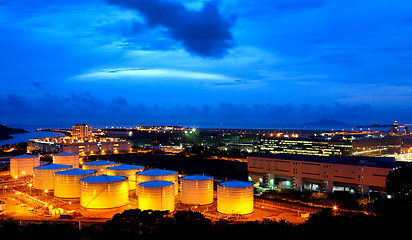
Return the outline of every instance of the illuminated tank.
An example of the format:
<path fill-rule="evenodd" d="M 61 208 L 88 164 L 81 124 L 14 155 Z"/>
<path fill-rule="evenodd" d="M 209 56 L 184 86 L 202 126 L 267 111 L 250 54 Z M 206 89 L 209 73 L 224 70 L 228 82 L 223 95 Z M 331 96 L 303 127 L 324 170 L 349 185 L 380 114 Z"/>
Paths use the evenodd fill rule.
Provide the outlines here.
<path fill-rule="evenodd" d="M 213 177 L 200 175 L 194 175 L 192 176 L 188 176 L 183 178 L 181 182 L 181 202 L 185 204 L 201 205 L 205 205 L 213 203 Z"/>
<path fill-rule="evenodd" d="M 54 173 L 56 172 L 70 169 L 72 166 L 68 165 L 54 164 L 50 164 L 48 165 L 40 166 L 34 168 L 33 181 L 33 186 L 35 189 L 46 190 L 53 190 L 54 188 Z"/>
<path fill-rule="evenodd" d="M 40 166 L 40 158 L 39 156 L 27 155 L 19 155 L 21 156 L 11 157 L 10 160 L 10 177 L 15 178 L 27 176 L 32 176 L 34 171 L 32 170 L 36 167 Z"/>
<path fill-rule="evenodd" d="M 221 183 L 217 187 L 217 211 L 221 213 L 228 214 L 248 214 L 253 212 L 253 194 L 254 192 L 252 183 L 239 181 L 229 181 Z"/>
<path fill-rule="evenodd" d="M 76 153 L 69 153 L 65 152 L 63 153 L 57 154 L 53 156 L 53 163 L 56 164 L 71 165 L 75 168 L 79 168 L 79 155 Z"/>
<path fill-rule="evenodd" d="M 80 180 L 80 205 L 85 208 L 100 209 L 113 208 L 123 206 L 128 204 L 129 200 L 128 195 L 129 191 L 127 178 L 122 176 L 117 176 L 102 175 L 98 176 L 93 176 L 84 178 Z"/>
<path fill-rule="evenodd" d="M 150 210 L 148 209 L 155 210 L 165 211 L 167 210 L 171 212 L 175 210 L 174 194 L 175 190 L 173 182 L 163 181 L 151 181 L 147 182 L 138 183 L 136 191 L 138 196 L 138 208 L 142 210 Z"/>
<path fill-rule="evenodd" d="M 175 196 L 177 196 L 178 192 L 178 185 L 177 187 L 178 181 L 178 172 L 169 170 L 155 169 L 149 169 L 151 170 L 146 170 L 138 173 L 136 176 L 136 183 L 138 184 L 143 182 L 156 181 L 168 181 L 174 183 L 175 191 Z"/>
<path fill-rule="evenodd" d="M 96 171 L 96 175 L 99 175 L 106 174 L 107 171 L 105 170 L 109 167 L 111 167 L 116 165 L 116 163 L 111 161 L 106 161 L 99 160 L 95 161 L 86 163 L 83 164 L 82 169 L 87 170 L 92 170 Z"/>
<path fill-rule="evenodd" d="M 80 198 L 80 179 L 90 176 L 94 175 L 96 171 L 92 170 L 74 169 L 69 169 L 71 170 L 59 171 L 54 173 L 54 196 L 62 198 Z"/>
<path fill-rule="evenodd" d="M 128 178 L 129 186 L 129 190 L 133 190 L 136 189 L 136 176 L 137 172 L 140 172 L 144 170 L 143 166 L 132 165 L 126 164 L 122 164 L 116 166 L 108 167 L 106 171 L 107 171 L 107 175 L 118 176 L 123 176 Z"/>

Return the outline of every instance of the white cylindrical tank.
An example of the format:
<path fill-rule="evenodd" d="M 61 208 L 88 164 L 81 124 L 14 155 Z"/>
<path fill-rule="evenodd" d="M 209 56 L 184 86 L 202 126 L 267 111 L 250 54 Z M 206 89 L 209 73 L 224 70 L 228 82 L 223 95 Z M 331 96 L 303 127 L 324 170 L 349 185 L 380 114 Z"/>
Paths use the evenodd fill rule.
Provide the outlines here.
<path fill-rule="evenodd" d="M 126 177 L 118 176 L 101 175 L 97 176 L 87 177 L 80 180 L 80 205 L 85 208 L 101 209 L 112 208 L 118 207 L 126 205 L 129 201 L 129 195 L 128 182 Z"/>
<path fill-rule="evenodd" d="M 213 203 L 213 177 L 209 176 L 197 175 L 192 175 L 194 176 L 189 176 L 182 178 L 181 183 L 181 202 L 185 204 L 204 205 Z"/>
<path fill-rule="evenodd" d="M 168 211 L 173 212 L 175 208 L 174 195 L 174 183 L 166 181 L 151 181 L 147 182 L 138 183 L 137 187 L 138 203 L 138 208 L 142 210 L 149 210 L 149 209 L 153 210 Z"/>
<path fill-rule="evenodd" d="M 75 168 L 79 168 L 79 154 L 75 153 L 62 152 L 64 153 L 55 154 L 53 157 L 53 163 L 56 164 L 71 165 Z"/>
<path fill-rule="evenodd" d="M 221 183 L 217 187 L 217 211 L 221 213 L 228 214 L 248 214 L 253 212 L 253 194 L 254 192 L 252 183 L 239 181 L 229 181 Z"/>
<path fill-rule="evenodd" d="M 10 177 L 15 178 L 27 176 L 32 176 L 34 171 L 33 172 L 33 168 L 40 166 L 40 158 L 39 156 L 29 155 L 19 155 L 21 156 L 11 157 L 10 160 Z"/>
<path fill-rule="evenodd" d="M 71 170 L 59 171 L 54 173 L 54 196 L 62 198 L 80 198 L 80 179 L 90 176 L 94 175 L 96 171 L 92 170 L 74 169 L 69 169 Z"/>
<path fill-rule="evenodd" d="M 100 175 L 108 173 L 106 171 L 107 167 L 111 167 L 116 165 L 116 163 L 111 161 L 106 161 L 98 160 L 96 161 L 85 163 L 83 164 L 82 169 L 89 170 L 94 170 L 96 171 L 96 175 Z"/>
<path fill-rule="evenodd" d="M 137 173 L 136 178 L 136 183 L 138 184 L 143 182 L 156 181 L 168 181 L 174 183 L 175 191 L 175 197 L 178 193 L 178 185 L 177 187 L 178 181 L 178 172 L 169 170 L 155 169 L 149 169 L 151 170 L 147 170 Z"/>
<path fill-rule="evenodd" d="M 54 173 L 56 172 L 70 169 L 72 166 L 68 165 L 54 164 L 50 164 L 48 165 L 40 166 L 34 168 L 33 181 L 33 186 L 35 189 L 46 190 L 53 190 L 54 188 Z"/>
<path fill-rule="evenodd" d="M 144 170 L 143 166 L 124 164 L 119 165 L 110 167 L 107 168 L 107 175 L 118 176 L 123 176 L 128 178 L 129 186 L 129 190 L 133 190 L 136 189 L 136 174 Z"/>

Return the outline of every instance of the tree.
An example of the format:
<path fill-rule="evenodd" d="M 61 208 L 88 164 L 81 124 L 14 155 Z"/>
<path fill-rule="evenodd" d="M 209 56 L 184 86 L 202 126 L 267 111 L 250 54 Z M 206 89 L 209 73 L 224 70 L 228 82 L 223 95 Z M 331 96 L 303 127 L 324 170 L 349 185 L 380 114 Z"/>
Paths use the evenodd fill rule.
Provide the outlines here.
<path fill-rule="evenodd" d="M 402 165 L 393 171 L 389 173 L 386 180 L 386 184 L 387 194 L 398 200 L 404 200 L 410 203 L 412 203 L 412 165 Z"/>

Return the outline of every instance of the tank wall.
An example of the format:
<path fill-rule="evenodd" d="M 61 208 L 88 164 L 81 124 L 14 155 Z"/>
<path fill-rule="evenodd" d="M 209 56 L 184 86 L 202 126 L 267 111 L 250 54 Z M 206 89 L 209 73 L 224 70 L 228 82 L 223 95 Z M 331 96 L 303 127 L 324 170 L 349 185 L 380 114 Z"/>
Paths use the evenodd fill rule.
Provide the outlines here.
<path fill-rule="evenodd" d="M 54 155 L 53 159 L 53 163 L 56 164 L 71 165 L 75 168 L 79 168 L 79 155 Z"/>
<path fill-rule="evenodd" d="M 210 204 L 213 203 L 213 179 L 207 180 L 188 180 L 182 179 L 181 184 L 181 202 L 185 204 L 204 205 Z"/>
<path fill-rule="evenodd" d="M 95 174 L 74 175 L 56 175 L 55 173 L 54 178 L 54 196 L 62 198 L 80 198 L 80 179 L 84 178 L 85 177 L 92 176 Z"/>
<path fill-rule="evenodd" d="M 235 188 L 218 185 L 217 190 L 217 211 L 221 213 L 228 214 L 248 214 L 253 212 L 253 186 L 249 187 L 239 188 Z"/>
<path fill-rule="evenodd" d="M 113 182 L 107 183 L 89 183 L 80 181 L 80 206 L 87 208 L 101 209 L 119 207 L 128 204 L 129 200 L 129 194 L 128 183 L 125 179 L 124 181 Z"/>
<path fill-rule="evenodd" d="M 138 185 L 139 183 L 153 181 L 165 181 L 172 182 L 174 183 L 173 187 L 174 185 L 175 196 L 179 195 L 178 194 L 178 185 L 177 187 L 178 182 L 177 178 L 177 174 L 163 175 L 151 175 L 137 174 L 136 177 L 136 184 Z M 137 196 L 137 191 L 136 194 Z"/>
<path fill-rule="evenodd" d="M 136 188 L 136 172 L 140 172 L 143 170 L 135 169 L 120 170 L 118 169 L 106 169 L 107 175 L 118 176 L 123 176 L 128 178 L 129 188 L 129 190 L 135 190 Z"/>
<path fill-rule="evenodd" d="M 138 203 L 138 208 L 142 210 L 150 210 L 171 211 L 171 212 L 175 210 L 174 193 L 174 184 L 169 186 L 163 187 L 144 187 L 140 185 L 137 185 Z"/>
<path fill-rule="evenodd" d="M 10 174 L 13 178 L 17 176 L 18 177 L 29 176 L 33 175 L 34 171 L 33 168 L 39 166 L 40 166 L 40 158 L 38 157 L 34 157 L 32 158 L 11 158 L 10 161 Z"/>
<path fill-rule="evenodd" d="M 68 170 L 68 168 L 63 168 L 65 169 L 34 169 L 33 180 L 33 186 L 35 189 L 46 190 L 53 190 L 54 188 L 54 173 L 58 171 L 64 170 Z"/>
<path fill-rule="evenodd" d="M 96 171 L 96 173 L 95 175 L 97 176 L 105 174 L 107 174 L 107 167 L 115 166 L 117 164 L 109 164 L 107 165 L 84 165 L 83 164 L 82 169 L 87 170 L 92 170 Z"/>

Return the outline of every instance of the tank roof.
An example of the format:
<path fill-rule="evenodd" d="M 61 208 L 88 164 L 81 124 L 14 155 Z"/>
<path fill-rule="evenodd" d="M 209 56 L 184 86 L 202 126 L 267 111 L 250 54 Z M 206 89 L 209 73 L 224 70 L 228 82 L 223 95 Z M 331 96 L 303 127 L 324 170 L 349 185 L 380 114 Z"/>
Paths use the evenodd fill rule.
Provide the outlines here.
<path fill-rule="evenodd" d="M 10 158 L 36 158 L 39 156 L 33 155 L 23 154 L 25 155 L 14 156 Z"/>
<path fill-rule="evenodd" d="M 32 168 L 35 169 L 48 170 L 61 169 L 70 168 L 73 166 L 69 165 L 55 164 L 47 164 L 49 165 L 45 165 Z"/>
<path fill-rule="evenodd" d="M 253 184 L 248 182 L 240 181 L 226 181 L 228 182 L 224 182 L 219 185 L 221 185 L 227 187 L 240 188 L 249 187 L 253 186 Z"/>
<path fill-rule="evenodd" d="M 95 161 L 82 164 L 84 165 L 109 165 L 116 164 L 116 162 L 108 161 L 99 160 Z"/>
<path fill-rule="evenodd" d="M 54 174 L 59 175 L 68 175 L 72 176 L 77 175 L 92 174 L 96 172 L 97 171 L 91 170 L 75 169 L 68 169 L 70 170 L 59 171 Z"/>
<path fill-rule="evenodd" d="M 55 154 L 55 156 L 68 156 L 71 155 L 69 156 L 74 155 L 80 155 L 76 153 L 62 152 L 63 153 Z"/>
<path fill-rule="evenodd" d="M 104 183 L 117 182 L 122 181 L 128 179 L 125 177 L 119 176 L 101 175 L 99 176 L 94 176 L 86 177 L 82 179 L 80 179 L 80 181 L 88 183 Z"/>
<path fill-rule="evenodd" d="M 126 170 L 137 169 L 141 169 L 145 167 L 137 165 L 124 164 L 120 164 L 120 165 L 109 167 L 106 169 L 117 170 Z"/>
<path fill-rule="evenodd" d="M 178 174 L 176 173 L 178 172 L 169 170 L 155 169 L 149 169 L 151 170 L 146 170 L 142 172 L 140 172 L 137 174 L 144 175 L 152 176 L 161 175 L 167 175 Z"/>
<path fill-rule="evenodd" d="M 206 180 L 211 180 L 214 178 L 210 176 L 206 176 L 197 174 L 195 175 L 187 176 L 182 179 L 189 180 L 199 181 Z"/>
<path fill-rule="evenodd" d="M 144 182 L 137 184 L 144 187 L 154 187 L 152 188 L 159 187 L 165 187 L 170 186 L 174 184 L 173 182 L 165 181 L 151 181 L 147 182 Z"/>

